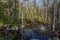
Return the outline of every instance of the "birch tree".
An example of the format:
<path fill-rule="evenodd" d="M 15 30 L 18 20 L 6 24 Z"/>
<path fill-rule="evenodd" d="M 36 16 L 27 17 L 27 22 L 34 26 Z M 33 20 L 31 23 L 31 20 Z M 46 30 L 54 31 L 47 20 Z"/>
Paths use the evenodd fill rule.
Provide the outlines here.
<path fill-rule="evenodd" d="M 53 22 L 53 31 L 55 31 L 56 24 L 56 20 L 57 16 L 56 17 L 57 13 L 57 0 L 54 0 L 54 13 L 53 17 L 54 15 Z"/>

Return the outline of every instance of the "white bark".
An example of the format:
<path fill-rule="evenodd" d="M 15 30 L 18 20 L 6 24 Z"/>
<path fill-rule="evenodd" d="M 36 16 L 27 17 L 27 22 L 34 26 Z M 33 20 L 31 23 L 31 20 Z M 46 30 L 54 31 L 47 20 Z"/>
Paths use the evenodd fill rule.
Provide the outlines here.
<path fill-rule="evenodd" d="M 57 9 L 57 0 L 54 0 L 54 13 L 53 17 L 54 15 L 53 22 L 53 31 L 55 31 L 55 25 L 56 27 L 55 23 L 56 25 L 56 21 Z"/>

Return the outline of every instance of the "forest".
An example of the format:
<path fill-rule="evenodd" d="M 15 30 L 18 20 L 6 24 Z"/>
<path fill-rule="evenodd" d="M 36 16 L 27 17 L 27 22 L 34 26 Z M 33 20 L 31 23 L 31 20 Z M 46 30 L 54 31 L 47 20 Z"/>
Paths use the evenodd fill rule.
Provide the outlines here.
<path fill-rule="evenodd" d="M 23 33 L 24 31 L 27 32 L 26 35 L 33 31 L 35 33 L 38 33 L 40 35 L 41 34 L 42 36 L 44 32 L 44 37 L 46 37 L 46 33 L 48 35 L 49 33 L 49 37 L 52 36 L 51 39 L 52 37 L 52 40 L 53 40 L 53 35 L 54 36 L 58 35 L 57 37 L 60 36 L 60 34 L 59 34 L 60 32 L 60 0 L 0 0 L 0 40 L 2 36 L 2 40 L 20 40 L 21 34 L 20 35 L 21 31 L 23 34 L 21 35 L 25 34 Z M 30 30 L 31 28 L 32 30 L 32 31 Z M 59 33 L 57 33 L 58 31 Z"/>
<path fill-rule="evenodd" d="M 22 25 L 26 26 L 30 26 L 31 24 L 35 25 L 34 24 L 40 25 L 41 24 L 46 24 L 52 26 L 54 18 L 54 16 L 55 14 L 55 20 L 56 18 L 55 22 L 56 20 L 55 24 L 59 25 L 60 23 L 60 10 L 59 12 L 60 8 L 60 1 L 56 1 L 55 4 L 56 7 L 54 8 L 54 2 L 50 5 L 51 2 L 48 0 L 44 1 L 46 0 L 43 0 L 43 4 L 41 8 L 39 5 L 39 3 L 37 7 L 36 0 L 32 2 L 28 0 L 22 0 L 24 1 L 20 3 L 20 1 L 18 0 L 19 1 L 15 0 L 7 0 L 5 1 L 0 1 L 0 27 L 5 26 L 10 26 L 10 25 L 14 26 L 18 25 L 16 26 L 24 26 Z M 55 13 L 54 15 L 54 11 L 55 10 L 56 15 Z M 24 4 L 27 3 L 28 2 L 28 4 Z"/>

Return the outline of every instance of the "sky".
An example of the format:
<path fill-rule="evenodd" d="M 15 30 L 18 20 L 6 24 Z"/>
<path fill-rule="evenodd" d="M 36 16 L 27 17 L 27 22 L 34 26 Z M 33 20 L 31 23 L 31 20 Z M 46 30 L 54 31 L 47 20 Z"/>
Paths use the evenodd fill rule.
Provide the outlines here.
<path fill-rule="evenodd" d="M 43 4 L 43 0 L 36 0 L 36 5 L 38 6 L 42 6 Z M 30 2 L 26 1 L 25 1 L 23 5 L 26 6 L 28 6 L 26 5 Z M 51 6 L 54 0 L 50 0 L 50 6 Z M 28 0 L 31 1 L 32 4 L 34 0 Z M 19 0 L 20 3 L 22 3 L 22 0 Z M 59 1 L 60 1 L 60 0 L 57 0 Z"/>

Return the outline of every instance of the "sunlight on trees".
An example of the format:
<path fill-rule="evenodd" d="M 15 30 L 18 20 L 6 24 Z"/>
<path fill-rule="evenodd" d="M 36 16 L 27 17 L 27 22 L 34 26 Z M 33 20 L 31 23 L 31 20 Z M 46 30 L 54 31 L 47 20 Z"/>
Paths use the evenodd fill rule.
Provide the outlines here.
<path fill-rule="evenodd" d="M 28 25 L 29 22 L 32 22 L 34 25 L 35 21 L 40 23 L 44 22 L 42 23 L 52 24 L 53 16 L 53 12 L 54 14 L 53 9 L 54 11 L 53 5 L 53 3 L 51 7 L 50 5 L 50 0 L 43 0 L 43 4 L 42 7 L 38 6 L 37 7 L 36 0 L 32 2 L 29 0 L 23 0 L 23 5 L 21 2 L 20 4 L 20 0 L 19 1 L 19 3 L 18 1 L 16 5 L 15 2 L 17 0 L 13 1 L 15 0 L 9 0 L 5 3 L 1 1 L 0 4 L 0 24 L 6 24 L 13 25 L 11 24 L 15 25 L 19 24 L 20 26 L 22 23 L 22 17 L 23 17 L 23 23 Z M 57 14 L 60 15 L 59 13 L 60 13 L 59 9 L 60 10 L 59 4 L 60 6 L 60 2 L 58 2 L 57 8 L 58 6 L 57 10 L 58 8 Z M 59 15 L 57 20 L 58 20 L 59 23 L 60 21 L 60 17 Z M 22 16 L 22 12 L 23 12 L 23 16 Z M 17 24 L 17 22 L 18 22 L 18 23 Z"/>

